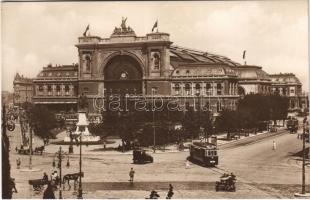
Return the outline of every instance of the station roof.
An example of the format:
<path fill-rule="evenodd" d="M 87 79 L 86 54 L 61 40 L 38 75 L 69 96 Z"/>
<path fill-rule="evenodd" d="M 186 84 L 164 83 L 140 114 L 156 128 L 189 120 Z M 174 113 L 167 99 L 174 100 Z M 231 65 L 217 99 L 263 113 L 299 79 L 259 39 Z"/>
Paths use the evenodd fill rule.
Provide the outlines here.
<path fill-rule="evenodd" d="M 214 54 L 207 52 L 200 51 L 178 46 L 172 45 L 170 47 L 170 57 L 178 61 L 188 63 L 192 63 L 211 64 L 223 64 L 234 67 L 235 66 L 239 66 L 240 64 L 236 62 L 235 62 L 228 58 L 224 56 Z"/>

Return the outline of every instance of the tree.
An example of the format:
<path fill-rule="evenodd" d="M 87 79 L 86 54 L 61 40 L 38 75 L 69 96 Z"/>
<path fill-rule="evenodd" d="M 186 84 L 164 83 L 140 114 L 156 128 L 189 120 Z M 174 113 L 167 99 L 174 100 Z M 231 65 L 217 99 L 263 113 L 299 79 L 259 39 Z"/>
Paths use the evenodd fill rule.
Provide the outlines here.
<path fill-rule="evenodd" d="M 28 103 L 27 103 L 23 105 L 24 110 L 25 109 L 28 120 L 28 121 L 32 127 L 33 128 L 34 134 L 41 138 L 44 138 L 48 137 L 53 136 L 52 132 L 51 131 L 55 128 L 59 127 L 59 123 L 57 121 L 54 113 L 50 111 L 47 107 L 43 106 L 35 105 Z"/>
<path fill-rule="evenodd" d="M 197 137 L 200 130 L 200 126 L 199 117 L 198 113 L 193 110 L 193 108 L 188 108 L 188 111 L 185 112 L 184 118 L 182 122 L 182 124 L 184 131 L 185 135 L 184 136 L 188 138 L 189 137 L 193 138 L 192 139 Z"/>
<path fill-rule="evenodd" d="M 11 179 L 10 170 L 11 168 L 9 158 L 9 140 L 6 131 L 5 106 L 3 106 L 2 115 L 2 198 L 5 199 L 11 199 L 12 197 L 12 190 Z"/>

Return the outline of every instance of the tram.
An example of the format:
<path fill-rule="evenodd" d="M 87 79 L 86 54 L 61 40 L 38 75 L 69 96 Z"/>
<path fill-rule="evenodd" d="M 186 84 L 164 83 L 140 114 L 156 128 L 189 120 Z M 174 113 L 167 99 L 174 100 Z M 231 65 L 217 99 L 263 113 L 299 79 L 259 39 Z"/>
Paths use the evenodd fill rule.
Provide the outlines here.
<path fill-rule="evenodd" d="M 289 117 L 286 124 L 287 130 L 291 131 L 289 132 L 292 133 L 296 133 L 298 129 L 298 121 L 297 119 L 293 117 Z"/>
<path fill-rule="evenodd" d="M 213 166 L 218 165 L 218 160 L 217 147 L 216 145 L 211 143 L 197 142 L 192 142 L 194 143 L 190 145 L 190 159 L 194 161 L 198 161 L 199 162 L 205 166 L 210 166 L 215 167 Z"/>

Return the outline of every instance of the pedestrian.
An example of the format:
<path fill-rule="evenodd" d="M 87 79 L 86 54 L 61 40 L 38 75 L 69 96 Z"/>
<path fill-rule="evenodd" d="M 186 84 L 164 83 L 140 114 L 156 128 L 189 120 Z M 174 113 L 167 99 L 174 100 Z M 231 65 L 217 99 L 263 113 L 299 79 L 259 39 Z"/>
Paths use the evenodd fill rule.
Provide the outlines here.
<path fill-rule="evenodd" d="M 48 174 L 47 176 L 46 172 L 44 172 L 42 180 L 48 182 Z"/>
<path fill-rule="evenodd" d="M 52 186 L 51 183 L 52 182 L 48 182 L 47 188 L 45 190 L 43 195 L 43 199 L 55 199 L 54 191 Z"/>
<path fill-rule="evenodd" d="M 130 180 L 128 181 L 133 182 L 134 178 L 135 171 L 133 169 L 132 167 L 129 173 Z"/>
<path fill-rule="evenodd" d="M 17 169 L 20 169 L 21 162 L 20 158 L 18 158 L 16 159 Z"/>
<path fill-rule="evenodd" d="M 187 169 L 191 168 L 190 167 L 190 164 L 188 160 L 186 160 L 185 167 Z"/>
<path fill-rule="evenodd" d="M 276 143 L 277 142 L 273 141 L 273 150 L 276 150 Z"/>
<path fill-rule="evenodd" d="M 157 199 L 161 196 L 156 192 L 158 191 L 152 190 L 150 195 L 149 199 Z"/>
<path fill-rule="evenodd" d="M 14 191 L 13 192 L 17 193 L 16 185 L 15 180 L 15 178 L 11 178 L 11 185 L 12 191 L 14 188 Z"/>
<path fill-rule="evenodd" d="M 172 184 L 169 184 L 169 188 L 166 199 L 171 199 L 174 193 L 173 191 L 173 187 Z"/>

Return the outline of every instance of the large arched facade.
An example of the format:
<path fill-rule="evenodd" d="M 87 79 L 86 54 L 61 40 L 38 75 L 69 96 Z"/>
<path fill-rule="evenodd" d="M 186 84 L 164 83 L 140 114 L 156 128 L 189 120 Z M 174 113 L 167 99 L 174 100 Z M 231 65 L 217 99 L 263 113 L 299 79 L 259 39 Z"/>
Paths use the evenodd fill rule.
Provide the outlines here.
<path fill-rule="evenodd" d="M 141 66 L 138 61 L 130 56 L 126 55 L 117 55 L 110 59 L 104 68 L 104 80 L 105 90 L 107 94 L 142 94 L 142 82 L 143 74 Z"/>

